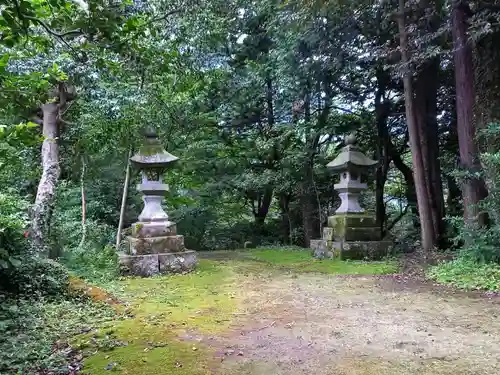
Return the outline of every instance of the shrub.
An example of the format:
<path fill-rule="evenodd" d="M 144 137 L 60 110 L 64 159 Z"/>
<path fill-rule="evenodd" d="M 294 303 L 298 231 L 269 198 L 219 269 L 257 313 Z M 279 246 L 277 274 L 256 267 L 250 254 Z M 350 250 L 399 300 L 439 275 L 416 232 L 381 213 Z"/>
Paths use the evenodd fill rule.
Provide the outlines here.
<path fill-rule="evenodd" d="M 87 247 L 71 249 L 65 252 L 64 257 L 60 260 L 75 274 L 87 280 L 98 282 L 103 282 L 113 280 L 118 276 L 119 272 L 118 258 L 116 250 L 110 246 L 105 246 L 101 248 L 93 247 Z"/>
<path fill-rule="evenodd" d="M 264 225 L 258 226 L 251 220 L 224 220 L 220 217 L 212 210 L 208 208 L 196 208 L 182 207 L 172 212 L 171 217 L 177 224 L 178 230 L 185 238 L 186 247 L 196 250 L 207 250 L 238 249 L 243 248 L 245 242 L 249 241 L 256 245 L 272 245 L 282 243 L 281 239 L 277 237 L 277 232 L 279 234 L 281 222 L 270 217 L 267 218 Z"/>
<path fill-rule="evenodd" d="M 85 225 L 85 236 L 84 236 L 81 218 L 81 193 L 80 188 L 69 183 L 62 183 L 58 188 L 52 224 L 52 243 L 59 248 L 57 253 L 61 262 L 67 266 L 70 271 L 85 279 L 98 282 L 110 280 L 118 276 L 118 264 L 116 251 L 110 245 L 114 240 L 116 229 L 110 225 L 103 222 L 101 217 L 106 213 L 100 202 L 89 198 L 87 209 L 87 217 Z"/>
<path fill-rule="evenodd" d="M 427 276 L 432 279 L 442 283 L 451 285 L 462 289 L 471 290 L 477 290 L 500 291 L 500 265 L 496 264 L 477 264 L 476 262 L 462 258 L 453 261 L 442 263 L 429 269 Z"/>
<path fill-rule="evenodd" d="M 28 242 L 23 235 L 23 231 L 27 226 L 28 222 L 27 209 L 29 204 L 25 200 L 11 192 L 4 193 L 0 192 L 0 272 L 13 268 L 19 265 L 22 260 L 22 252 L 28 247 Z"/>
<path fill-rule="evenodd" d="M 78 352 L 71 349 L 70 341 L 73 336 L 83 331 L 87 331 L 112 318 L 115 314 L 111 307 L 103 304 L 96 304 L 80 299 L 59 299 L 48 301 L 42 298 L 37 300 L 20 298 L 14 299 L 5 299 L 0 297 L 0 351 L 0 374 L 64 374 L 75 373 L 67 367 L 80 359 Z"/>
<path fill-rule="evenodd" d="M 3 285 L 7 291 L 21 297 L 28 297 L 55 296 L 67 293 L 66 292 L 69 279 L 69 274 L 66 268 L 62 265 L 53 260 L 34 257 L 21 262 L 19 266 L 14 267 L 8 270 L 5 274 L 6 278 Z"/>
<path fill-rule="evenodd" d="M 0 291 L 7 295 L 32 296 L 39 296 L 56 295 L 64 292 L 68 281 L 68 271 L 56 262 L 41 258 L 33 250 L 25 233 L 28 222 L 27 210 L 28 202 L 13 193 L 0 193 L 0 231 Z"/>

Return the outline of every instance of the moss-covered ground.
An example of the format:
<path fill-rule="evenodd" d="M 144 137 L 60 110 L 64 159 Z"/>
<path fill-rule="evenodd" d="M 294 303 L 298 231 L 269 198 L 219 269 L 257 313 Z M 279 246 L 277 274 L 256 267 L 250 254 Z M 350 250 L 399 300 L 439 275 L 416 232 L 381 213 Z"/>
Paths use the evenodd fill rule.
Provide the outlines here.
<path fill-rule="evenodd" d="M 267 249 L 255 249 L 250 251 L 239 252 L 236 257 L 227 252 L 227 261 L 223 253 L 216 254 L 217 260 L 201 259 L 197 270 L 189 274 L 148 278 L 125 278 L 105 286 L 124 306 L 117 319 L 99 329 L 74 338 L 74 344 L 86 352 L 84 371 L 91 375 L 107 374 L 111 371 L 118 371 L 122 374 L 138 375 L 155 374 L 199 375 L 211 373 L 221 361 L 214 358 L 216 348 L 197 342 L 197 335 L 209 336 L 223 334 L 238 316 L 244 299 L 242 285 L 244 275 L 282 271 L 327 273 L 332 274 L 382 274 L 396 272 L 397 264 L 393 262 L 366 263 L 362 262 L 346 262 L 329 260 L 315 261 L 307 251 Z M 195 339 L 182 340 L 183 336 Z"/>
<path fill-rule="evenodd" d="M 0 330 L 7 325 L 7 333 L 0 342 L 0 374 L 98 374 L 258 375 L 343 374 L 405 375 L 498 374 L 500 322 L 497 318 L 499 302 L 492 298 L 486 299 L 426 283 L 408 275 L 396 274 L 399 265 L 395 261 L 363 262 L 312 259 L 308 251 L 293 249 L 268 249 L 199 253 L 199 268 L 190 274 L 147 278 L 100 279 L 98 287 L 73 277 L 70 281 L 71 296 L 55 300 L 23 301 L 0 308 Z M 496 279 L 488 272 L 481 270 L 477 274 L 485 280 Z M 450 272 L 445 268 L 440 280 Z M 380 278 L 370 275 L 391 274 Z"/>
<path fill-rule="evenodd" d="M 107 374 L 110 369 L 133 375 L 169 373 L 184 374 L 208 374 L 211 366 L 210 357 L 207 353 L 208 348 L 191 341 L 182 342 L 179 338 L 187 333 L 214 334 L 224 330 L 232 319 L 232 314 L 237 308 L 235 293 L 235 280 L 230 268 L 218 265 L 210 261 L 201 261 L 195 273 L 149 278 L 129 278 L 107 285 L 108 290 L 112 291 L 127 307 L 118 320 L 96 332 L 90 333 L 77 338 L 75 342 L 91 356 L 85 361 L 85 371 L 91 374 Z"/>
<path fill-rule="evenodd" d="M 262 260 L 272 266 L 298 272 L 313 272 L 342 275 L 374 275 L 394 273 L 398 271 L 398 264 L 394 261 L 366 262 L 360 261 L 322 260 L 312 259 L 309 251 L 299 250 L 256 249 L 249 252 L 248 257 L 251 259 Z"/>

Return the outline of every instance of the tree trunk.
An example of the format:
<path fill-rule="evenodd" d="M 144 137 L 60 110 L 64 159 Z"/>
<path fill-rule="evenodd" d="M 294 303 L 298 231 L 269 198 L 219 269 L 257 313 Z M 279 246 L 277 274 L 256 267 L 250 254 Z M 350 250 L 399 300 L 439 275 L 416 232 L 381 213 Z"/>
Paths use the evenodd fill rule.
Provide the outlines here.
<path fill-rule="evenodd" d="M 269 186 L 265 188 L 263 195 L 259 196 L 257 209 L 254 209 L 253 211 L 255 222 L 258 226 L 263 226 L 271 205 L 273 196 L 273 187 Z"/>
<path fill-rule="evenodd" d="M 48 235 L 50 230 L 50 213 L 52 208 L 56 187 L 60 174 L 58 135 L 58 124 L 57 122 L 59 107 L 58 103 L 53 102 L 42 105 L 43 117 L 43 134 L 44 138 L 41 151 L 42 175 L 38 186 L 37 193 L 34 205 L 32 209 L 32 235 L 34 243 L 38 251 L 48 255 L 49 241 Z"/>
<path fill-rule="evenodd" d="M 476 102 L 475 103 L 474 120 L 477 129 L 486 129 L 489 125 L 500 123 L 500 91 L 498 87 L 500 80 L 500 52 L 498 48 L 500 44 L 500 31 L 494 27 L 491 32 L 482 35 L 481 39 L 475 41 L 474 61 Z M 487 137 L 483 137 L 479 143 L 480 152 L 489 152 L 494 153 L 498 151 L 498 146 L 500 139 L 499 133 L 493 134 L 489 133 Z M 492 180 L 499 172 L 498 166 L 489 165 L 485 165 L 488 180 Z M 480 8 L 489 6 L 488 1 L 480 1 L 475 4 Z M 492 12 L 492 23 L 496 22 L 494 18 L 496 13 Z"/>
<path fill-rule="evenodd" d="M 128 194 L 129 183 L 130 179 L 130 166 L 131 162 L 130 159 L 132 155 L 132 148 L 130 148 L 128 154 L 125 179 L 123 189 L 121 204 L 119 222 L 117 230 L 115 247 L 118 251 L 121 241 L 121 231 L 122 231 L 125 214 L 126 203 Z"/>
<path fill-rule="evenodd" d="M 474 50 L 475 96 L 474 120 L 477 132 L 491 127 L 497 131 L 500 121 L 500 92 L 499 88 L 500 76 L 500 52 L 498 46 L 500 43 L 500 31 L 494 26 L 491 31 L 482 35 L 480 39 L 475 41 Z M 495 162 L 489 162 L 482 165 L 484 174 L 485 186 L 489 191 L 498 191 L 499 186 L 496 182 L 500 173 L 500 165 Z M 500 134 L 496 131 L 494 132 L 488 132 L 486 136 L 480 137 L 478 141 L 479 152 L 497 153 L 500 142 Z M 474 4 L 478 9 L 486 9 L 493 4 L 489 1 L 479 1 Z M 489 210 L 490 217 L 497 222 L 500 220 L 499 213 Z M 491 13 L 490 23 L 496 24 L 496 12 Z"/>
<path fill-rule="evenodd" d="M 390 107 L 389 103 L 385 101 L 384 96 L 388 79 L 388 74 L 379 67 L 377 70 L 377 79 L 378 89 L 375 98 L 375 111 L 377 130 L 377 158 L 381 163 L 381 167 L 377 169 L 376 174 L 375 199 L 376 201 L 376 221 L 383 236 L 386 222 L 386 209 L 384 199 L 384 190 L 391 159 L 389 151 L 390 136 L 387 126 L 387 121 L 390 114 Z"/>
<path fill-rule="evenodd" d="M 307 193 L 306 191 L 303 191 L 301 199 L 301 210 L 303 223 L 304 237 L 304 246 L 309 248 L 311 239 L 319 238 L 315 217 L 315 209 L 316 205 L 313 203 L 311 198 L 312 192 Z"/>
<path fill-rule="evenodd" d="M 301 207 L 301 212 L 304 235 L 304 246 L 309 247 L 311 239 L 319 237 L 319 227 L 317 224 L 318 220 L 316 220 L 317 204 L 319 202 L 313 202 L 313 196 L 317 196 L 313 183 L 314 180 L 313 173 L 314 158 L 316 150 L 316 136 L 310 127 L 312 119 L 311 108 L 310 82 L 308 80 L 304 98 L 304 120 L 309 125 L 306 130 L 305 143 L 306 153 L 303 170 L 303 179 L 301 183 L 301 193 L 300 197 Z"/>
<path fill-rule="evenodd" d="M 258 203 L 257 208 L 253 207 L 253 211 L 255 222 L 259 228 L 263 226 L 271 205 L 274 191 L 273 186 L 269 185 L 265 187 L 263 192 L 258 193 Z M 269 73 L 266 77 L 266 93 L 267 115 L 267 123 L 269 130 L 273 127 L 275 122 L 273 96 L 273 82 Z M 267 158 L 267 167 L 272 170 L 277 156 L 276 147 L 275 145 Z"/>
<path fill-rule="evenodd" d="M 303 180 L 301 184 L 301 196 L 300 200 L 301 204 L 301 213 L 303 224 L 305 248 L 310 246 L 310 240 L 320 237 L 320 215 L 318 202 L 319 198 L 315 190 L 314 185 L 313 166 L 315 153 L 311 151 L 307 157 L 307 161 L 305 163 L 303 173 Z"/>
<path fill-rule="evenodd" d="M 425 252 L 432 250 L 435 246 L 435 239 L 432 213 L 425 183 L 426 178 L 424 166 L 418 127 L 416 120 L 414 104 L 414 95 L 412 77 L 408 67 L 409 61 L 409 56 L 407 34 L 405 26 L 405 0 L 399 0 L 399 13 L 398 22 L 402 62 L 405 67 L 403 78 L 406 113 L 406 117 L 412 154 L 414 180 L 416 184 L 417 199 L 421 225 L 421 231 L 422 247 Z"/>
<path fill-rule="evenodd" d="M 293 245 L 293 233 L 292 222 L 290 212 L 290 208 L 291 194 L 281 193 L 279 200 L 279 205 L 281 210 L 281 214 L 282 222 L 281 224 L 284 242 L 288 241 L 290 246 Z"/>
<path fill-rule="evenodd" d="M 444 215 L 444 198 L 441 175 L 441 169 L 439 158 L 438 126 L 437 121 L 437 100 L 439 63 L 439 59 L 435 58 L 427 63 L 417 77 L 415 88 L 415 109 L 416 119 L 419 131 L 420 145 L 426 179 L 425 180 L 426 188 L 432 211 L 432 216 L 435 239 L 435 244 L 439 242 L 445 230 Z"/>
<path fill-rule="evenodd" d="M 462 186 L 464 210 L 464 220 L 469 225 L 487 225 L 487 215 L 479 212 L 478 203 L 488 195 L 483 178 L 473 176 L 481 171 L 478 147 L 476 143 L 476 134 L 473 119 L 474 97 L 474 82 L 472 52 L 471 46 L 467 39 L 467 2 L 462 1 L 453 3 L 452 16 L 452 33 L 454 50 L 457 117 L 457 128 L 461 166 L 469 175 L 464 180 Z"/>
<path fill-rule="evenodd" d="M 405 180 L 405 197 L 410 208 L 415 216 L 419 217 L 415 183 L 412 169 L 407 165 L 406 165 L 401 156 L 390 141 L 389 146 L 389 151 L 391 159 L 394 163 L 395 167 L 401 172 Z M 415 227 L 418 227 L 418 223 L 416 223 Z"/>
<path fill-rule="evenodd" d="M 85 161 L 83 155 L 81 158 L 82 167 L 81 165 L 81 204 L 82 206 L 81 211 L 82 211 L 81 215 L 82 235 L 81 240 L 79 246 L 79 248 L 83 248 L 85 244 L 87 232 L 86 219 L 86 206 L 85 183 Z"/>
<path fill-rule="evenodd" d="M 460 188 L 454 176 L 450 173 L 446 175 L 446 180 L 448 188 L 447 205 L 447 211 L 450 216 L 463 216 L 463 206 L 461 202 L 462 197 Z M 445 146 L 446 151 L 451 155 L 453 155 L 453 161 L 449 168 L 452 170 L 458 167 L 460 157 L 459 157 L 457 128 L 456 117 L 453 117 L 450 123 L 447 140 Z M 456 112 L 455 105 L 453 107 L 455 114 Z"/>

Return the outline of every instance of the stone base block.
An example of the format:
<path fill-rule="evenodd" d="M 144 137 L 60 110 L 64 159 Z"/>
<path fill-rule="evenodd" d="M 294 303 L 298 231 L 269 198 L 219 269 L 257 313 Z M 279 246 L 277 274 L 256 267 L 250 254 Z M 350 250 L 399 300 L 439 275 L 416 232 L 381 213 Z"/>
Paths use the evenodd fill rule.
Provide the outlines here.
<path fill-rule="evenodd" d="M 379 260 L 391 253 L 393 245 L 393 242 L 389 241 L 350 241 L 342 243 L 342 248 L 341 255 L 342 259 L 363 260 Z"/>
<path fill-rule="evenodd" d="M 119 256 L 120 271 L 122 275 L 133 276 L 150 277 L 159 274 L 159 267 L 158 256 L 157 254 L 143 255 L 129 255 L 123 254 Z"/>
<path fill-rule="evenodd" d="M 194 269 L 197 264 L 197 259 L 196 252 L 188 249 L 187 251 L 175 253 L 152 254 L 142 255 L 133 255 L 121 254 L 119 257 L 120 268 L 123 275 L 132 276 L 149 277 L 162 274 L 167 274 L 188 272 Z"/>
<path fill-rule="evenodd" d="M 320 259 L 328 259 L 337 258 L 355 260 L 378 260 L 390 254 L 393 244 L 391 241 L 344 241 L 346 242 L 331 241 L 322 239 L 320 240 L 310 240 L 310 246 L 313 251 L 313 257 Z"/>
<path fill-rule="evenodd" d="M 144 255 L 149 254 L 170 253 L 181 252 L 185 250 L 184 241 L 184 237 L 181 235 L 176 235 L 174 236 L 155 237 L 149 238 L 140 238 L 128 237 L 129 245 L 130 245 L 129 252 L 130 255 Z"/>
<path fill-rule="evenodd" d="M 341 251 L 341 243 L 328 240 L 323 239 L 319 240 L 310 240 L 310 246 L 313 250 L 313 257 L 320 259 L 324 259 L 339 258 Z"/>
<path fill-rule="evenodd" d="M 161 221 L 157 222 L 137 222 L 131 225 L 132 236 L 136 238 L 145 238 L 158 237 L 173 236 L 177 235 L 176 226 L 175 222 L 167 221 Z"/>
<path fill-rule="evenodd" d="M 375 216 L 367 214 L 339 214 L 328 217 L 328 226 L 323 228 L 323 239 L 334 241 L 378 241 L 382 239 L 380 229 L 376 224 Z"/>
<path fill-rule="evenodd" d="M 195 268 L 197 263 L 197 257 L 195 251 L 183 251 L 185 252 L 173 253 L 158 254 L 159 264 L 159 269 L 161 274 L 177 273 L 188 272 Z"/>
<path fill-rule="evenodd" d="M 346 227 L 344 231 L 344 235 L 340 238 L 336 237 L 337 240 L 341 240 L 349 242 L 352 241 L 379 241 L 382 239 L 381 236 L 380 228 L 376 227 Z"/>
<path fill-rule="evenodd" d="M 339 214 L 333 215 L 328 217 L 328 227 L 334 228 L 334 231 L 338 227 L 371 227 L 376 226 L 376 218 L 372 215 L 368 213 L 361 213 L 357 214 L 351 213 L 344 214 Z"/>

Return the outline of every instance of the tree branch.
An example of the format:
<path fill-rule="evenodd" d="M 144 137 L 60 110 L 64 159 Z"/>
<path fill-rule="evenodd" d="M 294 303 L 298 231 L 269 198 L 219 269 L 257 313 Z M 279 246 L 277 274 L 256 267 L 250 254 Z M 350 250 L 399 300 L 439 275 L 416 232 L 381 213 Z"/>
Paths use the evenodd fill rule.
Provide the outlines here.
<path fill-rule="evenodd" d="M 325 110 L 325 109 L 334 109 L 350 114 L 358 116 L 360 116 L 359 114 L 354 111 L 338 106 L 334 105 L 330 105 L 327 107 L 329 108 L 325 107 L 321 109 L 317 109 L 311 113 L 314 115 Z"/>
<path fill-rule="evenodd" d="M 172 15 L 176 14 L 177 13 L 181 13 L 182 11 L 182 9 L 175 9 L 173 10 L 172 10 L 163 15 L 153 19 L 147 23 L 146 22 L 146 26 L 148 26 L 156 22 L 158 22 L 164 20 Z"/>
<path fill-rule="evenodd" d="M 36 116 L 33 117 L 28 120 L 34 123 L 39 125 L 43 125 L 43 120 L 40 118 Z"/>
<path fill-rule="evenodd" d="M 66 32 L 62 33 L 58 33 L 48 26 L 45 22 L 40 19 L 36 17 L 30 16 L 22 13 L 19 5 L 18 0 L 14 0 L 14 4 L 15 4 L 18 15 L 21 20 L 30 20 L 35 23 L 41 26 L 45 29 L 47 33 L 57 38 L 64 44 L 78 57 L 78 53 L 63 37 L 74 34 L 83 35 L 83 30 L 73 30 Z"/>
<path fill-rule="evenodd" d="M 388 225 L 384 231 L 384 235 L 392 229 L 406 214 L 410 206 L 411 205 L 407 204 L 404 210 L 394 219 L 390 225 Z"/>
<path fill-rule="evenodd" d="M 26 15 L 22 13 L 19 13 L 19 17 L 30 20 L 38 24 L 44 28 L 49 34 L 63 40 L 64 36 L 75 35 L 82 35 L 84 34 L 82 30 L 81 29 L 71 30 L 66 32 L 60 33 L 57 32 L 52 29 L 43 21 L 36 17 Z"/>

